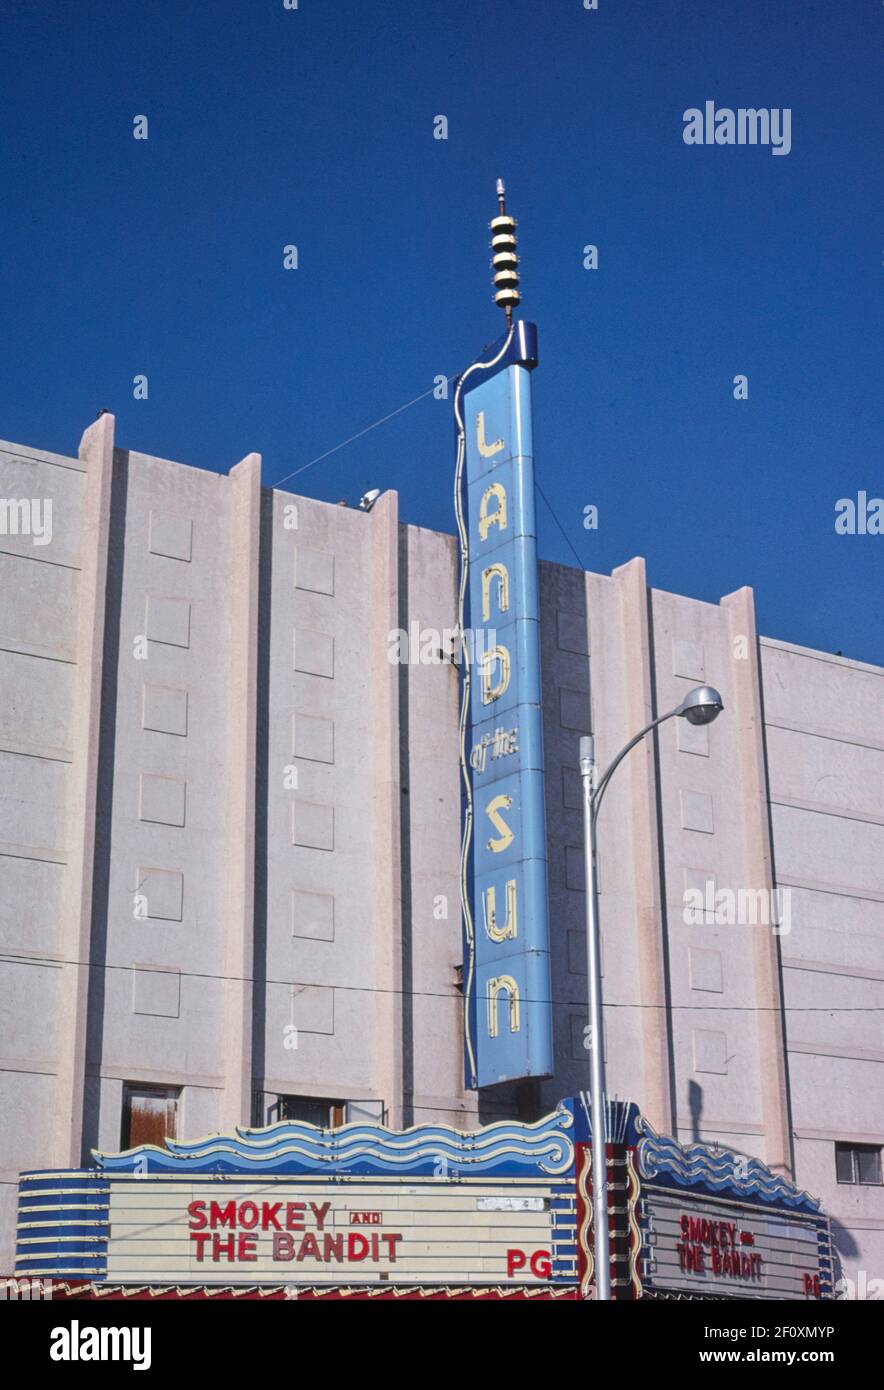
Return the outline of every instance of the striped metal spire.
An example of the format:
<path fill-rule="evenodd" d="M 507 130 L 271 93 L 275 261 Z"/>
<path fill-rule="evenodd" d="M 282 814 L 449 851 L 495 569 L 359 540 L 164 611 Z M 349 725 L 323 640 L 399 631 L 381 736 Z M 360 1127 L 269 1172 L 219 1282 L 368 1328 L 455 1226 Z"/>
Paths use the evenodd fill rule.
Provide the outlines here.
<path fill-rule="evenodd" d="M 512 311 L 520 302 L 517 244 L 515 234 L 516 220 L 506 213 L 505 188 L 503 179 L 498 179 L 496 188 L 499 208 L 498 214 L 490 223 L 493 274 L 496 304 L 505 310 L 508 328 L 512 323 Z"/>

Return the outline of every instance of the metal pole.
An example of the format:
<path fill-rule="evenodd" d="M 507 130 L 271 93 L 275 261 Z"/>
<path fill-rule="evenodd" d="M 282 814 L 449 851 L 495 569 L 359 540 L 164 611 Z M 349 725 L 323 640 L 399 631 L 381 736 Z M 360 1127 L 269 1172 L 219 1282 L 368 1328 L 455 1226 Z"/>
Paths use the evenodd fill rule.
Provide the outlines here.
<path fill-rule="evenodd" d="M 710 687 L 701 687 L 687 695 L 680 705 L 651 721 L 623 747 L 596 784 L 595 769 L 594 736 L 582 736 L 579 741 L 580 767 L 583 793 L 588 998 L 590 1033 L 590 1077 L 595 1268 L 596 1300 L 611 1301 L 609 1230 L 607 1218 L 606 1115 L 603 1017 L 600 958 L 600 941 L 596 865 L 596 824 L 601 802 L 611 777 L 624 758 L 648 733 L 670 718 L 683 715 L 688 718 L 698 703 L 692 696 L 702 696 L 701 706 L 710 706 L 714 696 L 715 706 L 702 722 L 710 722 L 723 707 L 718 692 Z"/>
<path fill-rule="evenodd" d="M 596 878 L 596 845 L 593 780 L 595 769 L 593 736 L 580 737 L 580 770 L 583 788 L 584 842 L 586 904 L 587 972 L 590 1036 L 590 1078 L 592 1151 L 595 1297 L 597 1301 L 611 1301 L 606 1152 L 606 1107 L 599 923 Z"/>

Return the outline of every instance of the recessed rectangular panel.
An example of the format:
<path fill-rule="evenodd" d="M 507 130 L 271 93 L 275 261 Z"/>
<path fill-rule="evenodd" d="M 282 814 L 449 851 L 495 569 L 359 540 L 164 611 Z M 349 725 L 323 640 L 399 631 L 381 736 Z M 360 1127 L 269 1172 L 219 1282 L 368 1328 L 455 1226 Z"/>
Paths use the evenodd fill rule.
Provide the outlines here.
<path fill-rule="evenodd" d="M 673 674 L 693 681 L 698 684 L 702 683 L 705 679 L 705 667 L 703 645 L 694 642 L 675 639 L 673 643 Z"/>
<path fill-rule="evenodd" d="M 142 774 L 140 781 L 140 795 L 139 818 L 144 821 L 184 827 L 186 814 L 186 783 L 180 778 L 162 775 Z"/>
<path fill-rule="evenodd" d="M 710 795 L 706 793 L 682 790 L 681 797 L 682 828 L 709 834 L 714 833 L 713 803 Z"/>
<path fill-rule="evenodd" d="M 330 596 L 334 595 L 334 555 L 298 544 L 295 548 L 295 585 L 298 589 Z"/>
<path fill-rule="evenodd" d="M 190 562 L 192 555 L 192 537 L 193 523 L 190 518 L 152 509 L 150 516 L 149 551 L 154 555 Z"/>
<path fill-rule="evenodd" d="M 187 735 L 188 699 L 188 690 L 157 685 L 145 684 L 143 689 L 142 722 L 143 728 L 157 732 L 167 733 L 182 737 Z"/>
<path fill-rule="evenodd" d="M 335 900 L 332 894 L 320 893 L 291 889 L 291 930 L 294 937 L 332 942 L 334 940 L 335 930 L 334 908 Z"/>
<path fill-rule="evenodd" d="M 162 1017 L 178 1018 L 180 1014 L 180 974 L 177 970 L 161 967 L 136 966 L 132 972 L 132 1013 Z"/>
<path fill-rule="evenodd" d="M 292 718 L 292 753 L 294 757 L 331 764 L 334 760 L 334 720 L 296 712 Z"/>
<path fill-rule="evenodd" d="M 592 722 L 590 704 L 590 697 L 588 691 L 577 691 L 566 688 L 559 688 L 559 715 L 561 728 L 585 734 L 590 732 Z"/>
<path fill-rule="evenodd" d="M 728 1056 L 727 1037 L 725 1033 L 717 1030 L 694 1029 L 692 1035 L 695 1072 L 726 1075 L 728 1071 Z"/>
<path fill-rule="evenodd" d="M 717 950 L 690 946 L 689 951 L 690 983 L 693 990 L 719 993 L 723 993 L 723 972 L 722 953 Z"/>
<path fill-rule="evenodd" d="M 335 1032 L 334 1015 L 334 989 L 329 987 L 296 983 L 291 986 L 291 1020 L 300 1032 L 331 1035 Z"/>
<path fill-rule="evenodd" d="M 136 918 L 180 922 L 183 914 L 183 875 L 180 871 L 147 867 L 138 867 L 133 913 Z"/>
<path fill-rule="evenodd" d="M 707 757 L 709 756 L 709 731 L 707 726 L 700 726 L 692 725 L 685 719 L 675 720 L 677 747 L 679 751 Z"/>
<path fill-rule="evenodd" d="M 298 800 L 292 803 L 292 843 L 297 846 L 328 851 L 334 850 L 334 806 Z"/>
<path fill-rule="evenodd" d="M 191 607 L 188 599 L 150 595 L 146 598 L 146 635 L 150 641 L 189 649 L 190 641 L 190 623 Z"/>
<path fill-rule="evenodd" d="M 293 637 L 293 666 L 296 671 L 331 679 L 334 675 L 334 639 L 331 635 L 304 628 L 296 628 Z"/>
<path fill-rule="evenodd" d="M 558 610 L 556 617 L 557 645 L 560 650 L 589 656 L 589 635 L 587 618 L 585 614 Z"/>

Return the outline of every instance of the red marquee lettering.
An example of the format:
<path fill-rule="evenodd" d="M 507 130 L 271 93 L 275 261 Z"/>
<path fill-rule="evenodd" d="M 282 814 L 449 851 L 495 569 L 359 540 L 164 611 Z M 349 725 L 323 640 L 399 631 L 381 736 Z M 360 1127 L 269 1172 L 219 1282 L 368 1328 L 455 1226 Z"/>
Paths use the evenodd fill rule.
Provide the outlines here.
<path fill-rule="evenodd" d="M 273 1235 L 272 1258 L 277 1261 L 291 1261 L 294 1257 L 294 1240 L 293 1236 L 285 1232 L 280 1232 Z"/>
<path fill-rule="evenodd" d="M 309 1204 L 316 1220 L 318 1230 L 323 1231 L 326 1216 L 331 1206 L 330 1200 L 319 1205 L 313 1202 Z"/>
<path fill-rule="evenodd" d="M 537 1251 L 531 1256 L 530 1267 L 533 1274 L 537 1277 L 547 1279 L 551 1273 L 551 1259 L 548 1251 Z"/>
<path fill-rule="evenodd" d="M 210 1204 L 210 1216 L 209 1223 L 213 1228 L 218 1225 L 225 1225 L 236 1226 L 236 1202 L 230 1201 L 225 1207 L 213 1200 Z"/>
<path fill-rule="evenodd" d="M 526 1253 L 520 1249 L 508 1249 L 506 1253 L 507 1267 L 507 1277 L 511 1278 L 516 1270 L 524 1267 L 527 1261 Z"/>
<path fill-rule="evenodd" d="M 282 1203 L 265 1203 L 262 1204 L 262 1218 L 261 1223 L 263 1229 L 267 1229 L 271 1226 L 278 1230 L 281 1228 L 275 1214 L 282 1208 Z"/>
<path fill-rule="evenodd" d="M 239 1211 L 239 1221 L 241 1226 L 247 1229 L 252 1229 L 257 1225 L 260 1218 L 259 1210 L 257 1206 L 254 1202 L 249 1201 L 241 1204 Z"/>
<path fill-rule="evenodd" d="M 305 1203 L 301 1202 L 288 1202 L 286 1205 L 286 1230 L 304 1230 L 304 1221 L 296 1214 L 305 1211 Z"/>

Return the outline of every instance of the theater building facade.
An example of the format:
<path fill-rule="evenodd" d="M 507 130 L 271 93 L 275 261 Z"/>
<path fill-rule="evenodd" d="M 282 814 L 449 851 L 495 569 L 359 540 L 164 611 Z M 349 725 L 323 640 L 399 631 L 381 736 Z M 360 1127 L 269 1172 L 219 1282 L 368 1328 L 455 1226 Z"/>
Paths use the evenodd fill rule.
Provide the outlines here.
<path fill-rule="evenodd" d="M 884 1274 L 884 1188 L 881 1184 L 884 970 L 884 669 L 760 636 L 748 588 L 707 603 L 649 588 L 641 558 L 603 575 L 532 561 L 528 512 L 510 550 L 492 555 L 470 594 L 501 604 L 506 572 L 528 609 L 514 620 L 514 644 L 536 642 L 539 687 L 513 686 L 513 709 L 472 730 L 490 774 L 517 723 L 543 751 L 518 765 L 526 850 L 498 891 L 487 939 L 502 938 L 511 881 L 535 904 L 542 860 L 547 889 L 523 957 L 514 951 L 487 1034 L 513 1044 L 513 991 L 548 1008 L 504 1081 L 465 1065 L 465 1036 L 486 1014 L 464 1010 L 471 986 L 463 932 L 463 667 L 434 641 L 464 618 L 458 538 L 399 523 L 396 494 L 386 491 L 367 512 L 262 487 L 258 454 L 218 474 L 122 448 L 106 413 L 87 429 L 75 456 L 0 443 L 0 498 L 52 504 L 50 528 L 7 524 L 0 538 L 0 1096 L 0 1272 L 135 1283 L 353 1286 L 533 1288 L 551 1296 L 581 1296 L 592 1286 L 584 872 L 577 740 L 592 731 L 602 766 L 643 726 L 701 682 L 720 689 L 726 710 L 709 729 L 672 720 L 634 749 L 611 784 L 598 827 L 605 1055 L 611 1102 L 607 1133 L 616 1296 L 829 1297 L 839 1279 L 870 1297 Z M 491 397 L 466 419 L 468 437 L 485 413 L 463 524 L 489 519 L 483 459 L 505 435 Z M 543 953 L 548 992 L 530 985 Z"/>

